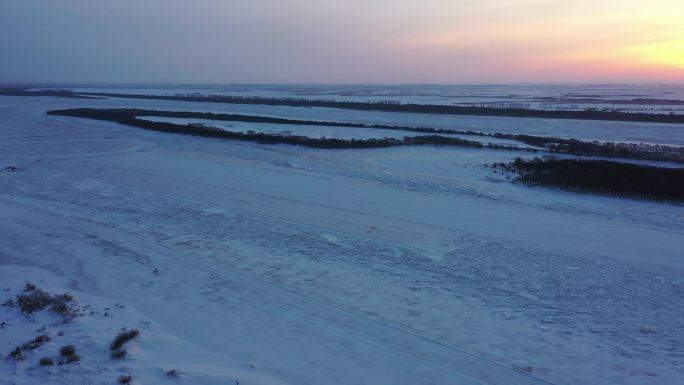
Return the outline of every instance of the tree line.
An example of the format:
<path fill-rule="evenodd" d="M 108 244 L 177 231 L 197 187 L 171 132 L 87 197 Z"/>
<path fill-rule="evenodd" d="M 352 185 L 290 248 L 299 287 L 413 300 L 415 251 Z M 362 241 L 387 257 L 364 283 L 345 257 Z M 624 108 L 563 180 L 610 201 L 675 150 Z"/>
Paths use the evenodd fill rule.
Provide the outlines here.
<path fill-rule="evenodd" d="M 406 136 L 401 138 L 340 139 L 336 138 L 313 138 L 305 136 L 289 135 L 276 135 L 251 131 L 245 132 L 235 132 L 199 124 L 179 124 L 168 122 L 157 122 L 137 118 L 141 116 L 162 116 L 195 118 L 206 117 L 206 113 L 182 112 L 161 112 L 145 110 L 127 109 L 98 109 L 83 108 L 79 109 L 59 110 L 48 111 L 47 115 L 55 115 L 86 118 L 113 122 L 155 131 L 199 136 L 251 141 L 267 144 L 290 144 L 318 148 L 373 148 L 403 146 L 432 145 L 455 146 L 477 148 L 493 148 L 511 150 L 518 150 L 517 146 L 497 144 L 484 144 L 480 142 L 437 135 Z M 279 121 L 287 121 L 289 125 L 293 120 L 255 116 L 242 116 L 243 121 L 267 123 L 275 123 Z"/>
<path fill-rule="evenodd" d="M 684 201 L 684 168 L 667 168 L 600 160 L 564 159 L 553 157 L 541 158 L 527 159 L 518 158 L 510 163 L 494 163 L 492 167 L 517 173 L 516 181 L 529 185 L 544 186 L 564 189 L 574 191 L 595 193 L 665 201 Z"/>
<path fill-rule="evenodd" d="M 70 90 L 59 89 L 55 89 L 33 90 L 25 88 L 17 87 L 6 87 L 4 88 L 0 88 L 0 95 L 7 96 L 38 96 L 55 97 L 64 98 L 87 99 L 101 99 L 101 97 L 85 96 L 78 94 L 74 93 Z"/>
<path fill-rule="evenodd" d="M 178 118 L 191 118 L 224 121 L 235 121 L 257 123 L 300 125 L 333 126 L 340 127 L 401 130 L 425 134 L 434 138 L 429 139 L 430 144 L 449 144 L 449 142 L 478 142 L 452 138 L 438 137 L 447 134 L 455 134 L 484 137 L 490 137 L 513 140 L 533 146 L 540 147 L 550 152 L 589 156 L 600 156 L 633 159 L 678 162 L 684 163 L 684 148 L 680 147 L 659 145 L 589 141 L 585 141 L 555 137 L 546 137 L 522 134 L 496 133 L 487 133 L 474 131 L 405 126 L 294 119 L 247 115 L 181 111 L 162 111 L 138 109 L 76 109 L 71 112 L 72 116 L 90 117 L 97 119 L 116 121 L 124 119 L 122 123 L 147 128 L 150 124 L 138 122 L 132 122 L 133 118 L 144 116 L 154 116 Z M 487 144 L 486 147 L 508 149 L 521 149 L 515 145 L 493 144 Z M 384 146 L 397 145 L 384 141 Z M 355 140 L 354 146 L 360 146 L 359 140 Z M 415 143 L 417 140 L 406 140 L 406 143 Z M 524 149 L 531 152 L 537 150 Z"/>
<path fill-rule="evenodd" d="M 563 153 L 586 156 L 600 156 L 630 159 L 664 161 L 684 163 L 684 147 L 638 143 L 623 143 L 588 141 L 584 141 L 576 139 L 570 139 L 555 137 L 546 137 L 518 134 L 510 134 L 496 133 L 491 136 L 498 138 L 516 140 L 533 146 L 542 147 L 554 153 Z"/>
<path fill-rule="evenodd" d="M 199 102 L 302 107 L 321 107 L 360 110 L 431 114 L 466 115 L 504 117 L 557 119 L 590 120 L 621 121 L 663 123 L 684 123 L 684 115 L 666 114 L 630 113 L 590 109 L 579 111 L 557 110 L 540 110 L 517 108 L 494 108 L 482 107 L 404 103 L 393 101 L 347 101 L 298 98 L 244 97 L 245 96 L 184 94 L 168 95 L 155 95 L 91 92 L 71 93 L 76 96 L 101 97 Z M 50 91 L 34 91 L 14 89 L 15 93 L 21 93 L 21 96 L 41 95 L 47 95 Z M 65 97 L 65 92 L 71 91 L 60 91 L 60 96 Z"/>

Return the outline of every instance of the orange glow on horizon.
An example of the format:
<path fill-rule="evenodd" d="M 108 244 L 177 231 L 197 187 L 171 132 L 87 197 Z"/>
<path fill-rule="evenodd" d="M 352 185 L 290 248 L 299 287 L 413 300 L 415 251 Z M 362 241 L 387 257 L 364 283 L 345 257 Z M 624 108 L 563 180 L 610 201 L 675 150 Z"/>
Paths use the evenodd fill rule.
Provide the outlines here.
<path fill-rule="evenodd" d="M 423 61 L 432 59 L 436 61 L 455 60 L 471 60 L 480 62 L 473 72 L 491 70 L 493 74 L 506 72 L 525 78 L 551 79 L 555 78 L 584 79 L 593 81 L 614 80 L 626 81 L 641 80 L 661 80 L 684 81 L 684 23 L 680 20 L 684 12 L 684 1 L 678 0 L 644 1 L 640 0 L 606 1 L 598 3 L 580 0 L 571 4 L 538 0 L 520 0 L 514 9 L 508 6 L 507 12 L 483 21 L 483 14 L 494 14 L 495 5 L 504 10 L 503 2 L 492 1 L 489 8 L 472 10 L 472 15 L 444 27 L 434 26 L 393 41 L 397 51 L 409 51 Z M 542 5 L 552 5 L 541 12 Z"/>

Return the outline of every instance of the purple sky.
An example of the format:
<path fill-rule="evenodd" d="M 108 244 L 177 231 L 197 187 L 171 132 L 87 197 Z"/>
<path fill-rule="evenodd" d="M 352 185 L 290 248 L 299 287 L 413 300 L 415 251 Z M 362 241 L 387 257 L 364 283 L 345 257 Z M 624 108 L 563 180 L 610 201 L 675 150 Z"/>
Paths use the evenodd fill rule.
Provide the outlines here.
<path fill-rule="evenodd" d="M 477 2 L 453 0 L 320 0 L 314 1 L 292 0 L 73 0 L 67 1 L 3 0 L 0 15 L 0 82 L 161 82 L 192 83 L 511 83 L 534 82 L 684 82 L 684 0 L 576 0 L 571 2 L 554 0 L 482 0 Z"/>

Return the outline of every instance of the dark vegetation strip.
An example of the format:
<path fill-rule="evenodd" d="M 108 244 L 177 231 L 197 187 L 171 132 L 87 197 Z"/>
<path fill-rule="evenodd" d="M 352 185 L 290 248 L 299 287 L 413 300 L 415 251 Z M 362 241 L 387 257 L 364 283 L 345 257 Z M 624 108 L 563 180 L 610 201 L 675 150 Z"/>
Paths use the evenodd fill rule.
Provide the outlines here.
<path fill-rule="evenodd" d="M 546 137 L 518 134 L 494 133 L 487 133 L 472 131 L 435 128 L 370 124 L 324 121 L 302 120 L 245 115 L 187 112 L 136 110 L 130 110 L 135 112 L 137 116 L 156 116 L 182 118 L 197 118 L 213 120 L 252 122 L 282 124 L 352 127 L 399 130 L 431 134 L 456 134 L 513 140 L 533 146 L 545 148 L 552 152 L 591 156 L 599 156 L 645 160 L 684 162 L 684 148 L 672 146 L 626 143 L 605 143 L 594 141 L 592 142 L 554 137 Z"/>
<path fill-rule="evenodd" d="M 400 112 L 417 112 L 435 114 L 475 115 L 516 117 L 527 117 L 569 119 L 586 119 L 670 123 L 684 123 L 684 115 L 643 114 L 588 110 L 584 111 L 545 111 L 521 109 L 502 109 L 474 107 L 404 104 L 384 102 L 348 102 L 286 98 L 265 98 L 210 95 L 205 96 L 191 95 L 164 96 L 106 93 L 75 93 L 69 90 L 40 90 L 34 91 L 22 88 L 0 88 L 0 95 L 31 96 L 49 96 L 73 98 L 115 97 L 221 103 L 301 106 L 312 106 L 369 110 L 380 110 Z M 486 133 L 474 131 L 442 129 L 423 127 L 414 127 L 287 119 L 243 115 L 182 112 L 133 110 L 141 112 L 138 116 L 148 115 L 183 118 L 194 118 L 265 123 L 353 127 L 402 130 L 430 134 L 459 134 L 516 140 L 532 146 L 543 147 L 552 152 L 580 155 L 676 162 L 684 163 L 684 147 L 658 145 L 590 142 L 572 139 L 515 134 L 495 133 Z M 492 148 L 501 145 L 487 145 Z"/>
<path fill-rule="evenodd" d="M 599 160 L 562 159 L 554 157 L 545 157 L 526 160 L 518 158 L 512 163 L 496 163 L 492 167 L 511 171 L 517 174 L 516 180 L 524 184 L 557 188 L 573 191 L 665 201 L 684 201 L 684 168 L 665 168 Z"/>
<path fill-rule="evenodd" d="M 684 115 L 666 114 L 630 113 L 591 109 L 580 111 L 553 111 L 510 108 L 501 108 L 405 103 L 390 101 L 344 101 L 298 98 L 283 98 L 249 97 L 218 95 L 153 95 L 114 93 L 90 92 L 76 92 L 65 90 L 40 90 L 34 91 L 24 88 L 6 88 L 0 90 L 0 95 L 31 96 L 86 97 L 97 97 L 179 101 L 280 106 L 305 107 L 322 107 L 357 110 L 433 114 L 464 115 L 501 117 L 589 120 L 619 121 L 665 123 L 684 123 Z"/>
<path fill-rule="evenodd" d="M 72 98 L 117 97 L 140 99 L 150 99 L 241 104 L 285 105 L 301 107 L 310 106 L 402 112 L 415 112 L 433 114 L 475 115 L 492 116 L 550 118 L 561 119 L 585 119 L 669 123 L 684 123 L 684 115 L 647 114 L 589 110 L 585 111 L 546 111 L 522 109 L 502 109 L 474 107 L 407 104 L 383 102 L 348 102 L 304 99 L 243 97 L 212 95 L 203 96 L 193 95 L 181 95 L 169 96 L 82 92 L 77 94 L 69 90 L 33 90 L 22 88 L 0 88 L 0 95 L 31 96 L 50 96 Z M 287 119 L 228 114 L 197 113 L 189 112 L 157 112 L 141 110 L 135 110 L 140 112 L 139 116 L 149 115 L 184 118 L 188 117 L 208 119 L 283 124 L 289 124 L 394 129 L 431 134 L 459 134 L 516 140 L 532 146 L 544 147 L 552 152 L 580 155 L 677 162 L 684 163 L 684 148 L 672 146 L 642 144 L 608 143 L 591 142 L 572 139 L 515 134 L 496 133 L 492 134 L 474 131 L 440 129 L 425 127 L 413 127 Z M 493 148 L 499 145 L 488 145 Z"/>
<path fill-rule="evenodd" d="M 0 88 L 0 95 L 7 96 L 39 96 L 56 97 L 63 98 L 86 99 L 101 99 L 104 97 L 86 96 L 75 93 L 70 90 L 56 89 L 36 90 L 32 90 L 24 88 L 16 88 Z"/>
<path fill-rule="evenodd" d="M 585 156 L 599 156 L 630 159 L 664 161 L 671 162 L 684 163 L 684 147 L 659 145 L 640 143 L 621 143 L 590 141 L 585 141 L 574 139 L 569 139 L 554 137 L 546 137 L 516 134 L 508 134 L 496 133 L 491 135 L 492 137 L 516 140 L 532 146 L 541 147 L 555 153 L 564 153 Z"/>
<path fill-rule="evenodd" d="M 321 107 L 345 109 L 429 114 L 466 115 L 504 117 L 533 118 L 618 121 L 669 123 L 684 123 L 684 115 L 665 114 L 629 113 L 613 111 L 602 111 L 590 109 L 582 111 L 554 111 L 523 109 L 510 109 L 479 107 L 402 103 L 387 101 L 367 101 L 363 102 L 351 101 L 343 101 L 297 98 L 282 98 L 248 97 L 217 95 L 152 95 L 82 92 L 77 94 L 98 97 L 109 97 L 200 102 L 301 107 Z"/>
<path fill-rule="evenodd" d="M 684 101 L 676 99 L 637 98 L 631 99 L 603 99 L 591 97 L 570 97 L 566 98 L 548 97 L 543 97 L 538 99 L 539 101 L 549 103 L 561 103 L 566 104 L 570 103 L 579 104 L 601 104 L 624 105 L 667 105 L 669 106 L 684 105 Z"/>
<path fill-rule="evenodd" d="M 480 148 L 491 148 L 511 150 L 520 149 L 514 145 L 484 144 L 480 142 L 448 137 L 437 135 L 406 136 L 401 139 L 389 138 L 367 139 L 360 140 L 354 139 L 314 138 L 290 135 L 286 136 L 251 132 L 243 133 L 230 131 L 198 124 L 191 124 L 183 125 L 166 122 L 155 122 L 137 118 L 140 110 L 118 109 L 84 109 L 56 110 L 48 111 L 48 115 L 55 115 L 86 118 L 109 121 L 141 128 L 162 132 L 250 141 L 267 144 L 288 144 L 319 148 L 373 148 L 424 145 L 443 145 Z M 144 116 L 157 115 L 151 111 Z M 257 119 L 262 117 L 253 117 Z"/>
<path fill-rule="evenodd" d="M 447 134 L 458 134 L 484 136 L 490 136 L 489 134 L 473 131 L 464 131 L 445 129 L 438 129 L 426 127 L 404 126 L 342 122 L 280 118 L 265 116 L 201 112 L 177 111 L 166 111 L 135 109 L 119 109 L 118 111 L 125 111 L 138 117 L 145 116 L 198 119 L 225 121 L 233 121 L 257 123 L 289 124 L 294 125 L 305 125 L 326 126 L 360 128 L 401 130 L 424 133 Z"/>
<path fill-rule="evenodd" d="M 589 156 L 599 156 L 634 159 L 677 162 L 684 163 L 684 147 L 644 144 L 610 143 L 592 142 L 554 137 L 545 137 L 519 134 L 487 133 L 472 131 L 403 126 L 291 119 L 260 116 L 179 111 L 161 111 L 137 109 L 74 109 L 72 110 L 52 111 L 48 114 L 81 117 L 113 121 L 121 123 L 160 131 L 186 133 L 196 135 L 222 137 L 271 143 L 307 144 L 311 147 L 384 147 L 400 145 L 401 140 L 378 139 L 358 140 L 329 139 L 323 140 L 304 137 L 289 136 L 290 140 L 273 138 L 275 135 L 260 133 L 256 134 L 232 133 L 221 129 L 195 125 L 182 125 L 170 123 L 144 121 L 136 117 L 153 116 L 177 118 L 191 118 L 222 121 L 236 121 L 258 123 L 347 127 L 400 130 L 423 133 L 433 138 L 423 137 L 424 144 L 456 144 L 474 147 L 479 142 L 453 138 L 438 137 L 442 134 L 456 134 L 514 140 L 553 152 Z M 514 145 L 491 144 L 481 145 L 486 147 L 512 149 Z M 418 139 L 411 139 L 412 145 Z"/>

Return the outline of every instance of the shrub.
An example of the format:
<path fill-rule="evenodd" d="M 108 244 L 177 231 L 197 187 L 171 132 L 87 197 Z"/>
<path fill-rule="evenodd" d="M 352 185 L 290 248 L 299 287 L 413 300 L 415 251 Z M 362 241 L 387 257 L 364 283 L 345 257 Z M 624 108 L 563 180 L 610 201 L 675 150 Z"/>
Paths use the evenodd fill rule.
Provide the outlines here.
<path fill-rule="evenodd" d="M 48 293 L 39 289 L 35 289 L 28 292 L 28 294 L 22 294 L 17 296 L 17 302 L 22 311 L 27 313 L 31 313 L 42 310 L 52 303 L 52 299 Z"/>
<path fill-rule="evenodd" d="M 70 314 L 70 310 L 69 307 L 64 299 L 60 297 L 61 298 L 55 298 L 55 300 L 51 309 L 54 312 L 63 316 L 66 316 Z"/>
<path fill-rule="evenodd" d="M 42 366 L 52 366 L 54 363 L 53 359 L 48 357 L 44 357 L 39 360 L 39 364 Z"/>
<path fill-rule="evenodd" d="M 31 350 L 35 349 L 41 346 L 50 340 L 49 336 L 45 334 L 43 334 L 38 336 L 23 346 L 27 349 Z"/>
<path fill-rule="evenodd" d="M 50 341 L 50 337 L 46 334 L 41 334 L 36 337 L 32 340 L 25 344 L 24 345 L 25 349 L 33 350 L 41 346 L 45 343 L 49 341 Z"/>
<path fill-rule="evenodd" d="M 121 359 L 125 357 L 127 354 L 127 350 L 124 348 L 120 348 L 115 350 L 111 353 L 112 358 L 118 359 Z"/>
<path fill-rule="evenodd" d="M 67 363 L 67 364 L 76 362 L 80 361 L 80 356 L 77 355 L 75 347 L 72 345 L 67 345 L 62 347 L 59 351 L 60 355 L 64 357 L 63 363 Z"/>
<path fill-rule="evenodd" d="M 16 361 L 24 360 L 26 357 L 24 352 L 28 350 L 33 350 L 41 346 L 46 342 L 50 341 L 50 337 L 46 334 L 42 334 L 37 336 L 32 340 L 21 345 L 16 347 L 8 356 Z"/>
<path fill-rule="evenodd" d="M 34 284 L 27 283 L 24 291 L 28 294 L 21 294 L 17 296 L 17 302 L 22 311 L 30 314 L 42 310 L 51 305 L 51 310 L 65 317 L 72 316 L 72 312 L 67 303 L 73 301 L 74 297 L 68 294 L 55 295 L 51 296 L 49 293 L 37 288 Z"/>
<path fill-rule="evenodd" d="M 9 357 L 15 360 L 16 361 L 20 361 L 25 359 L 26 358 L 21 347 L 16 347 L 11 353 L 10 351 Z"/>
<path fill-rule="evenodd" d="M 132 379 L 132 376 L 128 375 L 120 375 L 118 378 L 118 382 L 122 384 L 127 384 L 131 383 Z"/>
<path fill-rule="evenodd" d="M 66 318 L 74 315 L 71 309 L 68 304 L 70 302 L 74 300 L 73 296 L 69 294 L 65 293 L 60 295 L 54 295 L 52 298 L 52 304 L 51 311 L 61 315 Z"/>
<path fill-rule="evenodd" d="M 111 350 L 117 350 L 123 347 L 125 343 L 131 340 L 139 335 L 139 331 L 135 329 L 130 329 L 132 330 L 125 331 L 118 334 L 114 340 L 111 345 Z"/>
<path fill-rule="evenodd" d="M 66 363 L 74 363 L 80 361 L 80 356 L 74 353 L 66 357 Z"/>
<path fill-rule="evenodd" d="M 61 355 L 67 357 L 72 355 L 75 354 L 76 351 L 74 346 L 72 345 L 67 345 L 65 346 L 61 347 L 59 351 Z"/>

